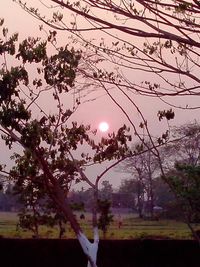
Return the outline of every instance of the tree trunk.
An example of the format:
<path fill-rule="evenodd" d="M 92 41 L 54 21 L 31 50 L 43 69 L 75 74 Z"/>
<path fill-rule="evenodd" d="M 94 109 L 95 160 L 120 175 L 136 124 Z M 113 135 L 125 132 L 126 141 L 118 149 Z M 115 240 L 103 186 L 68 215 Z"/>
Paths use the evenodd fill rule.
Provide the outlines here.
<path fill-rule="evenodd" d="M 149 195 L 150 209 L 150 213 L 152 220 L 154 217 L 154 200 L 153 185 L 152 176 L 150 172 L 149 174 Z"/>
<path fill-rule="evenodd" d="M 85 236 L 81 231 L 77 237 L 85 254 L 87 255 L 88 259 L 88 263 L 87 267 L 97 267 L 96 263 L 99 240 L 98 227 L 94 228 L 94 242 L 92 243 L 88 240 L 86 236 Z"/>
<path fill-rule="evenodd" d="M 40 163 L 42 168 L 45 175 L 44 177 L 47 188 L 48 192 L 49 190 L 49 195 L 57 205 L 58 207 L 63 213 L 66 217 L 67 220 L 69 221 L 72 228 L 75 233 L 84 252 L 88 259 L 88 267 L 97 267 L 96 262 L 99 239 L 99 237 L 97 223 L 97 210 L 96 206 L 94 207 L 93 218 L 93 225 L 95 225 L 94 230 L 94 241 L 92 244 L 83 233 L 83 232 L 77 220 L 74 215 L 70 206 L 67 198 L 63 191 L 58 182 L 53 175 L 48 167 L 48 164 L 42 156 L 42 154 L 35 150 L 35 154 Z M 94 188 L 94 198 L 96 201 L 98 197 L 98 190 Z M 97 206 L 97 201 L 96 202 L 95 206 L 96 204 Z"/>
<path fill-rule="evenodd" d="M 143 212 L 144 198 L 144 192 L 142 180 L 141 171 L 139 168 L 138 172 L 139 178 L 137 182 L 137 196 L 138 208 L 138 212 L 139 218 L 143 218 L 143 214 L 144 216 Z"/>
<path fill-rule="evenodd" d="M 61 220 L 58 221 L 59 229 L 59 238 L 60 240 L 63 236 L 65 232 L 65 229 L 63 225 Z"/>
<path fill-rule="evenodd" d="M 37 215 L 38 212 L 37 212 L 34 204 L 32 204 L 33 209 L 33 213 L 34 227 L 33 225 L 34 233 L 34 237 L 37 238 L 39 237 L 39 226 L 38 222 Z"/>
<path fill-rule="evenodd" d="M 88 267 L 97 267 L 96 263 L 98 247 L 99 240 L 98 229 L 96 226 L 94 229 L 94 241 L 92 244 L 84 234 L 78 222 L 74 216 L 72 211 L 69 205 L 68 200 L 62 193 L 62 191 L 59 187 L 53 189 L 56 190 L 56 200 L 58 205 L 67 218 L 71 225 L 72 229 L 73 229 L 82 248 L 84 252 L 88 259 Z"/>
<path fill-rule="evenodd" d="M 143 216 L 143 202 L 141 194 L 141 185 L 139 180 L 138 185 L 137 196 L 138 208 L 138 212 L 139 218 L 142 218 Z"/>
<path fill-rule="evenodd" d="M 195 240 L 198 242 L 198 243 L 200 247 L 200 238 L 198 234 L 194 229 L 192 226 L 192 224 L 188 221 L 187 220 L 187 225 L 191 231 L 193 235 Z"/>

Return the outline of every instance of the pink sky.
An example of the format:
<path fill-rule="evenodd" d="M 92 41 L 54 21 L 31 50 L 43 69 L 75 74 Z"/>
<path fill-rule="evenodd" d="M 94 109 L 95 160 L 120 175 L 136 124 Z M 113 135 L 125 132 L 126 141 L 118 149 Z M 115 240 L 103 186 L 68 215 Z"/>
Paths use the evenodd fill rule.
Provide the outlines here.
<path fill-rule="evenodd" d="M 108 96 L 103 96 L 92 102 L 87 102 L 81 105 L 73 118 L 73 119 L 86 124 L 91 124 L 92 128 L 97 128 L 99 123 L 102 121 L 107 121 L 110 126 L 110 131 L 114 131 L 125 123 L 125 124 L 129 124 L 126 118 Z M 42 35 L 38 30 L 41 23 L 22 10 L 20 7 L 11 0 L 4 0 L 1 4 L 0 17 L 5 19 L 5 26 L 7 26 L 10 32 L 19 32 L 21 40 L 31 35 L 35 36 Z M 167 105 L 157 100 L 133 95 L 132 96 L 141 109 L 145 117 L 148 121 L 151 130 L 154 135 L 162 132 L 165 127 L 165 123 L 159 123 L 156 114 L 159 109 L 167 109 Z M 172 124 L 179 125 L 190 121 L 199 120 L 199 111 L 197 110 L 185 112 L 181 110 L 176 110 L 176 115 Z M 114 95 L 124 108 L 134 122 L 138 125 L 140 121 L 139 116 L 130 104 L 117 92 Z M 192 102 L 198 104 L 198 97 L 191 97 L 186 99 L 175 99 L 172 101 L 176 104 L 182 103 L 186 104 Z M 109 176 L 113 182 L 113 178 L 118 181 L 113 183 L 118 186 L 121 174 L 119 174 L 112 172 Z M 135 73 L 129 72 L 126 76 L 136 79 L 142 79 L 144 74 Z M 0 160 L 7 162 L 9 161 L 9 153 L 6 152 L 0 155 Z M 63 32 L 60 38 L 60 42 L 66 43 L 67 38 Z M 98 171 L 96 168 L 89 172 L 91 176 L 96 175 Z M 86 99 L 96 97 L 96 93 L 94 93 Z M 26 2 L 30 3 L 38 3 L 38 1 L 31 0 Z M 48 104 L 46 104 L 48 110 Z"/>

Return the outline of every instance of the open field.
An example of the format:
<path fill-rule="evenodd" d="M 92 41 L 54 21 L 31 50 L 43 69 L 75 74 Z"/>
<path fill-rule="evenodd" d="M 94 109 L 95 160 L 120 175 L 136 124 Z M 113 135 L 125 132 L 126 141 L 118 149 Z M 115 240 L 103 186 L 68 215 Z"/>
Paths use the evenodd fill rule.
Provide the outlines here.
<path fill-rule="evenodd" d="M 139 219 L 130 214 L 128 215 L 123 215 L 122 225 L 120 229 L 118 223 L 118 217 L 115 215 L 114 220 L 108 231 L 107 235 L 107 239 L 123 239 L 146 238 L 161 238 L 184 239 L 192 239 L 191 233 L 186 224 L 177 221 L 167 220 L 152 221 L 144 220 Z M 0 212 L 0 237 L 23 238 L 30 238 L 34 234 L 30 231 L 21 229 L 17 226 L 18 222 L 18 218 L 16 213 L 6 212 Z M 40 226 L 40 238 L 58 238 L 58 231 L 57 227 L 52 228 L 44 226 Z M 80 220 L 81 225 L 87 235 L 92 238 L 91 225 L 91 215 L 87 214 L 84 220 Z M 69 225 L 67 223 L 66 227 L 66 231 L 63 238 L 75 238 L 74 234 Z M 200 225 L 196 225 L 197 228 L 200 229 Z M 102 238 L 102 233 L 100 233 L 100 237 Z M 81 215 L 78 213 L 77 217 Z"/>

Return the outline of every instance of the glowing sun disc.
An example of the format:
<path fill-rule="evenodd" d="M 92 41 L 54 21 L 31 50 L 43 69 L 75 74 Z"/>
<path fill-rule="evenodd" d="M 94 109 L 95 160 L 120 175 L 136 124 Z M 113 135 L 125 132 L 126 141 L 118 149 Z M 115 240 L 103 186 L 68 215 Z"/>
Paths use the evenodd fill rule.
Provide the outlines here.
<path fill-rule="evenodd" d="M 99 130 L 102 132 L 106 132 L 109 128 L 109 126 L 107 122 L 101 122 L 99 125 Z"/>

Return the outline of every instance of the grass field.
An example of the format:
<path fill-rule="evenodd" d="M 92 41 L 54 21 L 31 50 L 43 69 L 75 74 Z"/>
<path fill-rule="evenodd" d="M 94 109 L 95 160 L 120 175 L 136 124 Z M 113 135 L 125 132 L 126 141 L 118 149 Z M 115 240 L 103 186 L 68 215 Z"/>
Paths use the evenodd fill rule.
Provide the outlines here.
<path fill-rule="evenodd" d="M 112 224 L 109 228 L 107 235 L 107 239 L 123 239 L 146 238 L 161 238 L 184 239 L 192 239 L 191 233 L 186 224 L 177 221 L 167 220 L 152 221 L 144 220 L 139 219 L 130 214 L 128 215 L 123 215 L 122 225 L 119 230 L 117 215 Z M 31 231 L 21 229 L 17 226 L 18 218 L 16 213 L 6 212 L 0 212 L 0 237 L 21 238 L 31 238 L 33 234 Z M 52 228 L 41 226 L 40 229 L 40 238 L 58 238 L 58 230 L 56 227 Z M 88 237 L 92 238 L 91 225 L 91 215 L 87 214 L 84 220 L 80 220 L 80 223 L 84 231 Z M 67 223 L 64 238 L 75 238 L 74 234 L 69 225 Z M 200 229 L 200 225 L 196 225 L 197 228 Z M 100 236 L 102 239 L 102 234 L 100 231 Z M 78 216 L 81 214 L 77 214 L 77 218 Z"/>

